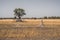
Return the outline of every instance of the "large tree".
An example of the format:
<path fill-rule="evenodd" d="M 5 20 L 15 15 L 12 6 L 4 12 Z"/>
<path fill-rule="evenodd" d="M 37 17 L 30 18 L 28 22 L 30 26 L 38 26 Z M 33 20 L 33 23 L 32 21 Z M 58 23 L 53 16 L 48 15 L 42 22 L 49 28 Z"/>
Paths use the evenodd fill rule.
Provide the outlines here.
<path fill-rule="evenodd" d="M 15 19 L 17 16 L 19 20 L 20 18 L 20 21 L 22 21 L 21 18 L 22 16 L 26 15 L 25 10 L 20 8 L 16 8 L 14 11 Z"/>

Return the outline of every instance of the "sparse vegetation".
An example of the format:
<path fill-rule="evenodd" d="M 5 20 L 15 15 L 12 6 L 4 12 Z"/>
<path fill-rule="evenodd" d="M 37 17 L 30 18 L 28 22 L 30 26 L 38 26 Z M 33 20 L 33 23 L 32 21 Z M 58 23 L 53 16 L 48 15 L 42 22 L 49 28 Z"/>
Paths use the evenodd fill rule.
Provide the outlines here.
<path fill-rule="evenodd" d="M 33 20 L 35 19 L 24 19 L 24 21 L 22 22 L 16 22 L 16 20 L 15 19 L 11 20 L 13 19 L 7 19 L 5 20 L 0 20 L 0 40 L 60 40 L 60 19 L 43 19 L 44 27 L 40 27 L 40 25 L 41 21 L 40 23 L 41 20 L 39 19 Z"/>

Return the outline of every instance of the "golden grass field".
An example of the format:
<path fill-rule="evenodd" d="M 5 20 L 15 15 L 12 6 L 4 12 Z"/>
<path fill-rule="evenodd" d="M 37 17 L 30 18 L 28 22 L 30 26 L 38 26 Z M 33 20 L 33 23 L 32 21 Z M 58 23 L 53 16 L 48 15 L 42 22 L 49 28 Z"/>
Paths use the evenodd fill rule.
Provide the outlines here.
<path fill-rule="evenodd" d="M 0 21 L 0 40 L 60 40 L 60 19 L 43 19 L 43 27 L 41 27 L 41 19 L 35 19 L 37 20 L 31 19 L 23 19 L 23 22 L 16 22 L 16 20 L 14 19 L 3 19 L 1 20 Z"/>
<path fill-rule="evenodd" d="M 0 24 L 16 24 L 17 28 L 19 25 L 19 27 L 23 26 L 21 27 L 26 27 L 30 26 L 30 27 L 34 26 L 35 27 L 36 26 L 37 27 L 41 25 L 41 19 L 35 19 L 37 20 L 31 19 L 23 19 L 23 22 L 16 22 L 16 20 L 12 19 L 7 19 L 3 20 L 0 20 Z M 43 19 L 43 25 L 46 26 L 51 26 L 49 27 L 54 26 L 60 26 L 60 19 Z"/>

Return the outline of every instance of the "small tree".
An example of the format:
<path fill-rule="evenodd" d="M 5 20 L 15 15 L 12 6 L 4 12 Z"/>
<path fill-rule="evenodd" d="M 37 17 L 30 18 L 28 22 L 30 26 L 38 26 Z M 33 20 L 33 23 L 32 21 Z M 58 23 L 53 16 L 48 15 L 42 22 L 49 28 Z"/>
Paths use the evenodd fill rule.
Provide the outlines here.
<path fill-rule="evenodd" d="M 44 19 L 47 19 L 47 16 L 44 16 Z"/>
<path fill-rule="evenodd" d="M 14 11 L 15 18 L 18 17 L 18 21 L 22 21 L 21 18 L 23 15 L 26 15 L 25 10 L 20 8 L 16 8 Z"/>

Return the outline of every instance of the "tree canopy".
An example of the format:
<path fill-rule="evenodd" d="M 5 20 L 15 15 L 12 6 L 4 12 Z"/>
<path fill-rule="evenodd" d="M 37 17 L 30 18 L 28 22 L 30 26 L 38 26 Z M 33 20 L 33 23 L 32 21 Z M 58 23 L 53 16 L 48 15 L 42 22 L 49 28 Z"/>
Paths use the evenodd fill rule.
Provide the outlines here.
<path fill-rule="evenodd" d="M 14 13 L 16 19 L 17 16 L 20 20 L 22 16 L 26 15 L 25 10 L 20 8 L 15 8 Z"/>

